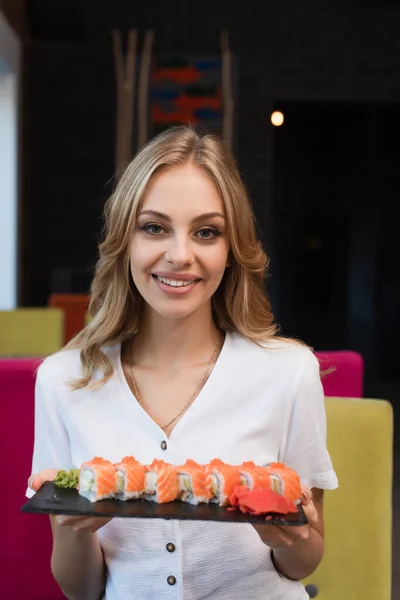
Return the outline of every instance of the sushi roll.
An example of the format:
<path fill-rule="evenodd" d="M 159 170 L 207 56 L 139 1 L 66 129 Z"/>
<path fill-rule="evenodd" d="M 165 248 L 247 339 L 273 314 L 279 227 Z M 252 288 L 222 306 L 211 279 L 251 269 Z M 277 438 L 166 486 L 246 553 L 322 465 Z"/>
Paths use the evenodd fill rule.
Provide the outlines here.
<path fill-rule="evenodd" d="M 126 456 L 119 462 L 114 465 L 115 466 L 118 490 L 117 495 L 118 499 L 123 500 L 136 499 L 140 498 L 143 492 L 144 488 L 145 470 L 143 465 L 132 456 Z"/>
<path fill-rule="evenodd" d="M 271 463 L 265 467 L 268 470 L 273 481 L 273 490 L 285 497 L 289 501 L 297 503 L 301 500 L 302 496 L 301 482 L 298 473 L 294 470 L 289 468 L 283 463 Z"/>
<path fill-rule="evenodd" d="M 145 466 L 144 491 L 143 496 L 145 500 L 161 503 L 171 502 L 177 499 L 179 490 L 177 469 L 173 465 L 166 463 L 162 460 L 155 459 L 151 464 Z"/>
<path fill-rule="evenodd" d="M 275 478 L 267 467 L 257 466 L 254 462 L 250 461 L 242 464 L 239 467 L 242 485 L 246 486 L 249 490 L 256 489 L 271 489 L 277 493 L 281 493 L 282 486 L 279 478 Z"/>
<path fill-rule="evenodd" d="M 92 502 L 108 498 L 114 498 L 117 493 L 117 481 L 115 468 L 112 462 L 96 456 L 93 460 L 83 463 L 80 470 L 78 486 L 78 493 Z"/>
<path fill-rule="evenodd" d="M 188 459 L 183 465 L 177 467 L 179 491 L 178 495 L 181 501 L 195 505 L 202 503 L 207 503 L 212 499 L 211 484 L 212 484 L 211 475 L 206 471 L 206 467 L 192 460 Z"/>
<path fill-rule="evenodd" d="M 235 488 L 237 486 L 241 485 L 241 476 L 239 467 L 230 465 L 225 463 L 219 459 L 213 459 L 206 468 L 206 472 L 211 478 L 211 491 L 213 496 L 211 502 L 216 503 L 222 506 L 229 504 L 229 499 Z"/>

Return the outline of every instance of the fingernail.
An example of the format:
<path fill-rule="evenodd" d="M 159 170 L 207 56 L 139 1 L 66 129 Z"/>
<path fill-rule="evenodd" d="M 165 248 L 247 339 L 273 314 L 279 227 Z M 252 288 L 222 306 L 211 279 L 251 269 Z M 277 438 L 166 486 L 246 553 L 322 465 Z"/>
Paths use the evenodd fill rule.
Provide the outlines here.
<path fill-rule="evenodd" d="M 32 484 L 33 480 L 34 479 L 30 478 L 28 480 L 28 487 L 32 489 L 33 489 Z"/>

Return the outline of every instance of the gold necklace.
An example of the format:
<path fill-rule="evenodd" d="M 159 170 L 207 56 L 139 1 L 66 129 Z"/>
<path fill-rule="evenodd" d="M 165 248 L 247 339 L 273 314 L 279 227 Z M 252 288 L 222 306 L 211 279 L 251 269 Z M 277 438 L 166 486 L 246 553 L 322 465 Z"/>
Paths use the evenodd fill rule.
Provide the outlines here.
<path fill-rule="evenodd" d="M 203 375 L 199 381 L 194 392 L 189 400 L 178 414 L 165 425 L 159 427 L 164 430 L 165 430 L 181 416 L 189 407 L 194 401 L 209 375 L 212 368 L 215 363 L 218 356 L 222 348 L 224 339 L 224 336 L 221 332 L 221 336 L 219 338 L 210 360 Z M 133 372 L 133 364 L 131 364 L 130 372 L 135 395 L 138 402 L 141 407 L 145 410 L 140 398 L 135 378 Z M 131 343 L 131 349 L 132 347 L 133 339 Z M 132 357 L 132 351 L 131 354 Z"/>

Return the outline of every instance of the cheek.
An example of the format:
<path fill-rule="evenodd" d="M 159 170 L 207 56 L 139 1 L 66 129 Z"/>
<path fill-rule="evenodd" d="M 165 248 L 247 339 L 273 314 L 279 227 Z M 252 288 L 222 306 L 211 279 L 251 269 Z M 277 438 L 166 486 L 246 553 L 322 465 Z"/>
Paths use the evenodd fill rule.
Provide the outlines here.
<path fill-rule="evenodd" d="M 151 247 L 149 247 L 145 244 L 133 243 L 131 247 L 130 256 L 131 271 L 136 271 L 142 268 L 151 261 L 151 258 L 153 254 L 151 251 Z"/>
<path fill-rule="evenodd" d="M 220 252 L 214 255 L 209 256 L 207 261 L 203 262 L 203 266 L 205 270 L 208 274 L 209 280 L 215 283 L 219 283 L 223 276 L 225 271 L 228 256 L 226 252 Z"/>
<path fill-rule="evenodd" d="M 229 252 L 229 246 L 225 245 L 217 250 L 219 251 L 215 253 L 210 264 L 213 264 L 215 271 L 222 272 L 224 271 L 227 265 Z"/>

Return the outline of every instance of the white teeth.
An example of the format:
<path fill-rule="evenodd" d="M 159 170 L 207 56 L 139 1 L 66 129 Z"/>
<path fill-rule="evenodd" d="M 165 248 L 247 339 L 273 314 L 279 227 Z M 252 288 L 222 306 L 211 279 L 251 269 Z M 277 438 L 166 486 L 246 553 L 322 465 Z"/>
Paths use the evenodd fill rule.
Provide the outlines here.
<path fill-rule="evenodd" d="M 189 285 L 195 282 L 197 280 L 193 280 L 187 281 L 179 280 L 167 279 L 156 275 L 156 278 L 163 283 L 170 286 L 175 287 L 180 287 Z"/>

